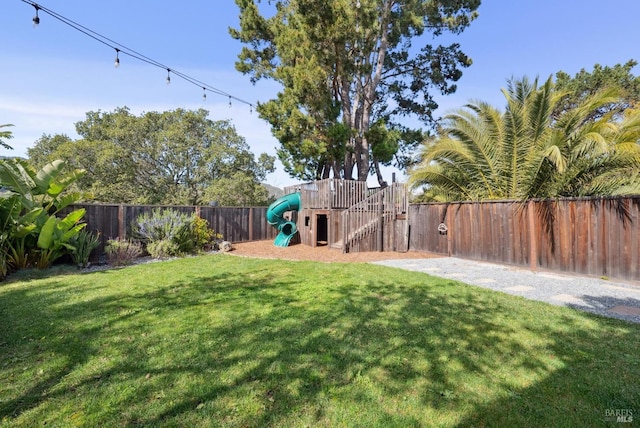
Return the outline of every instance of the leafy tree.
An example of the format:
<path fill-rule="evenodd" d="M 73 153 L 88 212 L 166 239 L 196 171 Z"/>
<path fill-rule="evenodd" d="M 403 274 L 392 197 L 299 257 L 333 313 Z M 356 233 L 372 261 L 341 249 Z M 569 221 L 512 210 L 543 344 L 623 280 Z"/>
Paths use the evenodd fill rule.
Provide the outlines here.
<path fill-rule="evenodd" d="M 351 179 L 356 169 L 358 180 L 366 180 L 371 170 L 376 170 L 380 181 L 379 163 L 392 163 L 402 168 L 408 164 L 410 151 L 423 139 L 422 132 L 401 126 L 398 121 L 402 116 L 415 115 L 427 124 L 432 123 L 432 112 L 437 106 L 430 91 L 448 94 L 456 90 L 455 82 L 462 76 L 461 69 L 472 63 L 456 43 L 447 46 L 426 44 L 416 49 L 412 43 L 427 34 L 434 37 L 448 31 L 456 34 L 462 32 L 477 15 L 480 0 L 338 0 L 323 2 L 312 0 L 287 0 L 273 1 L 275 10 L 259 0 L 235 0 L 240 10 L 239 29 L 230 29 L 231 36 L 245 44 L 235 68 L 251 77 L 254 82 L 264 78 L 278 81 L 283 88 L 276 98 L 258 106 L 259 114 L 271 124 L 273 135 L 282 143 L 278 154 L 286 169 L 292 176 L 303 179 L 326 178 L 331 175 Z M 375 123 L 391 131 L 376 150 L 369 131 Z"/>
<path fill-rule="evenodd" d="M 633 76 L 632 71 L 639 63 L 634 60 L 630 60 L 623 65 L 619 64 L 611 67 L 596 64 L 591 72 L 582 69 L 573 77 L 562 71 L 556 73 L 555 86 L 557 91 L 566 93 L 554 108 L 553 116 L 557 117 L 564 111 L 574 108 L 587 98 L 608 87 L 616 87 L 621 91 L 620 96 L 615 102 L 601 106 L 590 114 L 587 120 L 595 120 L 612 111 L 618 119 L 626 109 L 640 106 L 640 77 Z"/>
<path fill-rule="evenodd" d="M 620 102 L 619 93 L 611 87 L 586 98 L 573 108 L 564 111 L 556 118 L 551 117 L 565 94 L 554 89 L 551 77 L 539 87 L 537 80 L 524 79 L 509 82 L 508 88 L 503 90 L 507 103 L 504 113 L 484 102 L 470 104 L 446 117 L 437 137 L 425 142 L 421 155 L 421 162 L 410 174 L 410 181 L 415 187 L 424 186 L 426 199 L 439 201 L 548 198 L 562 196 L 581 196 L 635 194 L 640 193 L 640 111 L 631 111 L 621 120 L 614 120 L 613 111 L 591 121 L 593 114 L 604 106 Z"/>
<path fill-rule="evenodd" d="M 35 168 L 41 168 L 45 165 L 59 158 L 56 155 L 57 150 L 64 144 L 72 141 L 72 139 L 65 134 L 57 134 L 53 135 L 49 134 L 43 134 L 35 143 L 33 147 L 27 149 L 27 152 L 30 164 Z"/>
<path fill-rule="evenodd" d="M 215 181 L 211 186 L 206 189 L 204 199 L 209 202 L 222 206 L 268 206 L 274 199 L 269 197 L 269 193 L 266 187 L 261 184 L 257 183 L 245 174 L 241 172 L 237 172 L 231 176 L 223 178 Z"/>
<path fill-rule="evenodd" d="M 2 130 L 1 128 L 5 128 L 13 126 L 12 124 L 3 124 L 5 125 L 0 125 L 0 147 L 2 147 L 8 150 L 12 150 L 13 148 L 4 141 L 4 140 L 13 138 L 13 135 L 11 131 L 6 130 Z"/>
<path fill-rule="evenodd" d="M 81 139 L 76 141 L 69 141 L 59 146 L 54 155 L 59 158 L 64 159 L 76 168 L 83 168 L 86 172 L 85 176 L 77 182 L 77 187 L 83 191 L 88 198 L 104 202 L 134 203 L 143 200 L 140 196 L 141 191 L 136 184 L 135 175 L 136 168 L 130 157 L 130 153 L 123 147 L 112 141 L 97 141 Z"/>
<path fill-rule="evenodd" d="M 202 109 L 196 111 L 180 110 L 161 112 L 148 112 L 138 116 L 131 114 L 127 108 L 120 108 L 110 113 L 88 112 L 85 120 L 76 124 L 76 129 L 82 139 L 75 141 L 62 141 L 64 137 L 42 138 L 33 150 L 37 153 L 47 153 L 46 142 L 61 141 L 52 154 L 67 160 L 73 165 L 87 171 L 86 176 L 76 184 L 81 190 L 91 193 L 97 200 L 111 202 L 174 204 L 203 204 L 205 190 L 219 180 L 231 177 L 239 171 L 252 182 L 257 183 L 265 178 L 267 172 L 273 171 L 274 158 L 264 154 L 256 159 L 245 141 L 228 121 L 213 121 L 207 118 L 208 112 Z"/>

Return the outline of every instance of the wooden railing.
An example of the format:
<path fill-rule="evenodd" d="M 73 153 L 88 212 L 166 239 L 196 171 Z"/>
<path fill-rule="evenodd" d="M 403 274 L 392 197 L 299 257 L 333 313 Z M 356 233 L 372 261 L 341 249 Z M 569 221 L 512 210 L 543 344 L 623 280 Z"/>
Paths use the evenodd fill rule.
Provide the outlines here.
<path fill-rule="evenodd" d="M 371 238 L 375 234 L 375 246 L 378 251 L 382 251 L 382 235 L 384 225 L 399 217 L 406 216 L 408 204 L 406 185 L 401 183 L 394 183 L 390 186 L 382 189 L 342 212 L 342 249 L 344 253 L 352 251 L 359 251 L 359 242 Z M 368 251 L 372 250 L 369 245 L 362 250 Z"/>
<path fill-rule="evenodd" d="M 285 194 L 300 192 L 301 196 L 302 208 L 307 209 L 345 209 L 361 201 L 367 197 L 367 186 L 366 182 L 340 179 L 327 179 L 319 181 L 310 182 L 292 186 L 288 186 L 284 188 Z"/>

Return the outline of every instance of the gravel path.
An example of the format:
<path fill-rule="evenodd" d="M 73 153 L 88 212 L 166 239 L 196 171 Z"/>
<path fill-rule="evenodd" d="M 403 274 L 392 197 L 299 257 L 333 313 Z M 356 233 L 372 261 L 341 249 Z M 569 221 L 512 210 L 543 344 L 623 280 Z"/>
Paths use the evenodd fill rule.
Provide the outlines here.
<path fill-rule="evenodd" d="M 535 272 L 521 268 L 448 257 L 424 259 L 375 261 L 371 263 L 427 273 L 434 276 L 451 279 L 478 286 L 556 305 L 571 307 L 609 317 L 640 323 L 640 284 L 619 282 L 588 277 L 567 275 L 542 271 Z"/>

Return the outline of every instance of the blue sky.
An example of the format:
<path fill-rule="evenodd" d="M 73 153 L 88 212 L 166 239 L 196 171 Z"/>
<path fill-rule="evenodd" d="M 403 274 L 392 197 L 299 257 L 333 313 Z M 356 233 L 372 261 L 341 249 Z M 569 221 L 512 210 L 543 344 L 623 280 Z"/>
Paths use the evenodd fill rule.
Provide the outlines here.
<path fill-rule="evenodd" d="M 274 155 L 278 143 L 271 135 L 268 125 L 246 106 L 212 94 L 203 102 L 201 89 L 174 77 L 170 86 L 165 84 L 167 72 L 120 54 L 121 67 L 114 68 L 115 51 L 70 28 L 42 12 L 38 28 L 33 27 L 34 8 L 20 0 L 1 0 L 0 10 L 0 124 L 13 123 L 12 153 L 0 149 L 0 154 L 26 156 L 26 150 L 43 134 L 65 133 L 76 139 L 74 123 L 84 119 L 86 111 L 111 111 L 117 107 L 128 106 L 134 112 L 206 108 L 214 120 L 229 119 L 256 154 L 264 152 Z M 458 42 L 475 63 L 464 72 L 455 95 L 439 98 L 438 116 L 471 100 L 484 100 L 501 107 L 503 99 L 500 90 L 510 76 L 546 77 L 562 70 L 573 75 L 583 68 L 591 70 L 594 64 L 612 65 L 640 58 L 640 2 L 633 0 L 606 2 L 591 0 L 547 0 L 525 1 L 485 0 L 479 10 L 480 16 L 462 35 L 442 37 L 442 43 Z M 247 77 L 235 71 L 234 63 L 242 45 L 230 38 L 227 29 L 238 24 L 238 9 L 232 0 L 188 0 L 177 2 L 142 0 L 92 2 L 76 0 L 42 0 L 41 5 L 170 67 L 248 101 L 265 101 L 277 94 L 278 86 L 270 81 L 252 85 Z M 280 167 L 266 179 L 270 184 L 281 186 L 296 183 Z M 423 43 L 439 43 L 429 37 Z M 391 169 L 387 169 L 385 179 L 390 180 Z"/>

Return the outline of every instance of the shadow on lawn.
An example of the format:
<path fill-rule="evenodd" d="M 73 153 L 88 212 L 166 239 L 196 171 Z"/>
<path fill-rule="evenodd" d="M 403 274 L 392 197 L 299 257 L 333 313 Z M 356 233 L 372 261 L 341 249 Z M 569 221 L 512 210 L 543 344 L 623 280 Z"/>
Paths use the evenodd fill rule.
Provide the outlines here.
<path fill-rule="evenodd" d="M 118 408 L 104 414 L 101 423 L 132 425 L 214 421 L 236 426 L 300 425 L 423 426 L 429 415 L 450 414 L 449 425 L 484 426 L 595 425 L 608 407 L 640 409 L 638 386 L 629 382 L 638 374 L 636 352 L 639 330 L 636 326 L 575 313 L 442 280 L 433 281 L 419 274 L 403 274 L 403 284 L 395 281 L 396 270 L 371 266 L 372 275 L 350 279 L 348 265 L 321 265 L 286 262 L 287 274 L 279 275 L 259 263 L 236 272 L 231 265 L 217 275 L 187 274 L 187 281 L 164 284 L 136 295 L 122 293 L 66 305 L 63 283 L 52 281 L 34 291 L 23 287 L 0 297 L 0 315 L 7 324 L 0 339 L 0 350 L 11 358 L 27 358 L 34 353 L 64 355 L 67 361 L 54 372 L 42 377 L 16 399 L 0 401 L 0 419 L 19 415 L 55 397 L 72 397 L 75 390 L 119 379 L 127 382 L 148 377 L 169 377 L 177 390 L 166 392 L 172 399 L 151 416 L 143 414 L 144 407 L 156 393 L 154 382 L 138 383 L 134 394 Z M 94 374 L 88 374 L 69 387 L 59 387 L 62 380 L 94 358 L 100 358 L 103 343 L 113 343 L 127 358 Z M 158 367 L 149 354 L 150 346 L 177 357 Z M 305 284 L 305 269 L 321 269 L 324 284 Z M 547 323 L 538 315 L 547 311 L 550 318 L 562 316 L 562 322 Z M 174 316 L 173 329 L 157 341 L 154 332 L 170 327 Z M 37 310 L 27 321 L 18 318 L 31 307 Z M 127 341 L 132 329 L 146 336 Z M 179 382 L 185 374 L 196 380 L 191 383 Z M 7 307 L 6 301 L 21 302 L 19 307 Z M 535 308 L 537 316 L 529 316 L 526 308 Z M 40 334 L 50 338 L 39 342 Z"/>
<path fill-rule="evenodd" d="M 14 417 L 32 408 L 36 407 L 46 400 L 74 392 L 62 389 L 55 392 L 51 392 L 62 380 L 74 370 L 86 363 L 89 358 L 100 352 L 93 342 L 103 328 L 99 325 L 93 325 L 88 328 L 78 328 L 82 318 L 105 315 L 95 311 L 99 308 L 106 308 L 113 302 L 113 298 L 95 299 L 85 303 L 74 305 L 61 312 L 56 307 L 65 306 L 65 298 L 69 289 L 64 283 L 57 281 L 49 281 L 46 286 L 39 286 L 36 291 L 27 286 L 0 294 L 0 318 L 2 322 L 0 329 L 0 360 L 3 366 L 16 368 L 23 367 L 22 371 L 29 371 L 34 380 L 27 390 L 21 392 L 18 398 L 12 400 L 0 399 L 0 420 L 6 417 Z M 64 364 L 52 371 L 38 373 L 34 366 L 46 359 L 50 355 L 63 356 Z M 130 315 L 124 315 L 113 319 L 122 321 Z"/>

